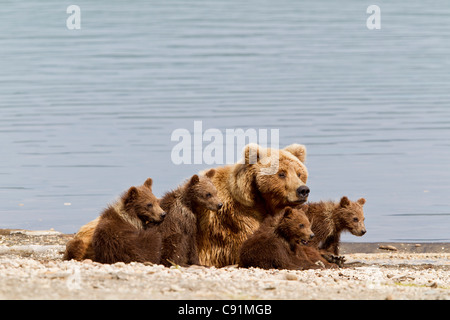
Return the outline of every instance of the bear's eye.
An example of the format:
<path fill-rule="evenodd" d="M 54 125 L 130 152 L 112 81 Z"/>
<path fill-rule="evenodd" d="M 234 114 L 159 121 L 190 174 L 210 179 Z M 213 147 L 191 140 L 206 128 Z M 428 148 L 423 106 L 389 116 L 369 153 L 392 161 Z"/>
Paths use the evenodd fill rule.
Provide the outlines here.
<path fill-rule="evenodd" d="M 301 177 L 301 173 L 298 173 L 298 177 L 300 178 Z"/>
<path fill-rule="evenodd" d="M 286 173 L 285 172 L 281 172 L 277 175 L 281 178 L 285 178 L 286 177 Z"/>
<path fill-rule="evenodd" d="M 304 224 L 299 224 L 299 228 L 301 229 L 304 228 Z"/>
<path fill-rule="evenodd" d="M 211 198 L 212 196 L 212 194 L 211 193 L 207 193 L 206 196 L 206 198 Z"/>
<path fill-rule="evenodd" d="M 356 218 L 353 218 L 354 223 L 355 222 L 358 222 L 358 218 L 354 217 Z"/>
<path fill-rule="evenodd" d="M 152 203 L 148 203 L 147 206 L 148 208 L 152 208 L 153 206 L 153 204 Z"/>

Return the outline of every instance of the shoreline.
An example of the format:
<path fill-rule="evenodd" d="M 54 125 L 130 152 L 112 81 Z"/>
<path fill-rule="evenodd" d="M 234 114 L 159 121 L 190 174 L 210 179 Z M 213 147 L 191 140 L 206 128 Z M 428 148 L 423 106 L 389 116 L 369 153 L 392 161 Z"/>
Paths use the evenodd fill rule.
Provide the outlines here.
<path fill-rule="evenodd" d="M 396 242 L 364 242 L 349 241 L 345 242 L 341 242 L 340 248 L 341 254 L 370 253 L 395 252 L 395 251 L 413 253 L 450 253 L 450 242 L 404 242 L 400 241 Z M 0 229 L 0 245 L 11 245 L 24 243 L 47 244 L 64 244 L 71 239 L 72 239 L 75 234 L 66 234 L 52 229 L 48 230 L 5 229 Z"/>
<path fill-rule="evenodd" d="M 391 242 L 369 243 L 345 242 L 341 243 L 341 254 L 345 256 L 346 262 L 343 268 L 333 269 L 289 270 L 265 270 L 257 268 L 241 268 L 230 266 L 222 268 L 196 266 L 186 267 L 173 266 L 169 268 L 148 263 L 138 263 L 105 265 L 88 260 L 82 261 L 62 261 L 66 242 L 74 236 L 51 230 L 22 230 L 0 229 L 0 299 L 26 300 L 31 299 L 100 299 L 207 300 L 306 300 L 317 299 L 321 300 L 412 299 L 428 300 L 437 299 L 450 300 L 450 243 L 411 243 Z"/>
<path fill-rule="evenodd" d="M 370 253 L 391 252 L 400 251 L 398 252 L 421 253 L 450 253 L 450 242 L 342 242 L 340 247 L 341 247 L 341 254 L 364 253 Z"/>

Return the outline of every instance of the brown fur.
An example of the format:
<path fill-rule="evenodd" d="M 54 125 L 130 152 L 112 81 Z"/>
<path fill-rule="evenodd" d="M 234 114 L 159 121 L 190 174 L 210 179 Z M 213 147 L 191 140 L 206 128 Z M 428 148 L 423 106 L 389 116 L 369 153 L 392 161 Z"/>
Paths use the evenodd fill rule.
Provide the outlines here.
<path fill-rule="evenodd" d="M 354 202 L 343 196 L 339 202 L 328 201 L 326 202 L 308 203 L 305 210 L 306 214 L 311 222 L 313 231 L 316 236 L 311 242 L 311 245 L 321 249 L 323 254 L 330 254 L 339 255 L 339 250 L 340 236 L 343 231 L 348 231 L 357 236 L 363 236 L 366 232 L 364 221 L 364 217 L 363 206 L 366 201 L 363 197 Z"/>
<path fill-rule="evenodd" d="M 316 249 L 305 246 L 314 235 L 310 227 L 310 223 L 305 214 L 301 209 L 294 209 L 287 207 L 279 216 L 273 219 L 269 218 L 265 220 L 258 230 L 245 241 L 241 247 L 239 267 L 257 267 L 267 269 L 302 269 L 317 268 L 321 267 L 315 262 L 319 261 L 323 264 L 329 265 L 320 255 Z"/>
<path fill-rule="evenodd" d="M 211 170 L 206 177 L 201 177 L 195 175 L 186 183 L 175 190 L 165 194 L 161 200 L 161 207 L 168 213 L 166 218 L 161 224 L 159 228 L 163 241 L 161 257 L 161 263 L 166 266 L 170 266 L 174 264 L 185 266 L 195 264 L 200 264 L 198 254 L 196 241 L 197 231 L 197 213 L 200 210 L 210 210 L 217 211 L 222 207 L 222 203 L 217 195 L 217 191 L 210 179 L 214 175 L 215 171 Z"/>
<path fill-rule="evenodd" d="M 151 189 L 152 181 L 149 177 L 142 186 L 132 187 L 125 193 L 121 197 L 117 202 L 105 209 L 98 219 L 96 226 L 90 223 L 95 229 L 92 236 L 92 242 L 93 260 L 101 263 L 130 262 L 134 261 L 141 262 L 149 261 L 155 263 L 159 263 L 160 256 L 161 236 L 153 225 L 162 222 L 166 214 L 159 205 L 159 201 L 153 194 Z M 82 242 L 80 237 L 77 242 Z"/>
<path fill-rule="evenodd" d="M 243 242 L 258 229 L 264 218 L 274 212 L 278 211 L 288 205 L 301 204 L 307 200 L 307 194 L 300 195 L 297 190 L 301 187 L 307 189 L 306 184 L 308 173 L 304 163 L 306 156 L 305 146 L 294 144 L 280 150 L 262 148 L 254 144 L 250 144 L 245 147 L 243 161 L 235 164 L 217 168 L 212 180 L 224 205 L 218 212 L 205 209 L 198 217 L 198 246 L 200 263 L 204 265 L 221 267 L 227 265 L 239 263 L 239 249 Z M 279 156 L 279 164 L 278 171 L 274 174 L 264 174 L 264 170 L 270 168 L 269 158 Z"/>
<path fill-rule="evenodd" d="M 70 260 L 72 259 L 80 261 L 84 259 L 94 259 L 94 252 L 92 248 L 92 238 L 96 227 L 98 223 L 99 217 L 83 226 L 79 230 L 72 240 L 68 241 L 63 259 L 66 260 Z"/>
<path fill-rule="evenodd" d="M 137 229 L 143 229 L 150 224 L 162 221 L 161 215 L 163 211 L 159 205 L 158 200 L 151 191 L 153 181 L 149 177 L 142 186 L 130 188 L 117 202 L 103 211 L 105 213 L 111 209 L 123 218 L 121 221 L 126 221 Z M 65 253 L 63 259 L 68 260 L 74 259 L 80 261 L 86 259 L 96 260 L 95 253 L 92 245 L 94 233 L 100 221 L 100 216 L 81 227 L 72 240 L 67 243 Z M 141 195 L 140 201 L 133 202 L 129 201 L 125 207 L 126 195 Z M 152 208 L 147 207 L 148 204 L 152 204 Z M 128 209 L 129 214 L 126 213 Z"/>

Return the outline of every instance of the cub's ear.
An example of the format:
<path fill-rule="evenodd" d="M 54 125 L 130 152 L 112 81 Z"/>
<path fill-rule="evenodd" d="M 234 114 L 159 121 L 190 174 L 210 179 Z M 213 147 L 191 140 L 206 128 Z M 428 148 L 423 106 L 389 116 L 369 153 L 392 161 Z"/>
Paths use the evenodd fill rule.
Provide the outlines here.
<path fill-rule="evenodd" d="M 286 218 L 292 215 L 293 211 L 294 210 L 290 207 L 286 207 L 284 213 L 284 217 Z"/>
<path fill-rule="evenodd" d="M 208 170 L 205 174 L 205 176 L 211 179 L 214 175 L 215 175 L 216 171 L 215 169 L 212 169 Z"/>
<path fill-rule="evenodd" d="M 258 144 L 254 143 L 249 143 L 251 144 L 246 145 L 244 149 L 244 156 L 245 164 L 256 164 L 260 158 L 261 156 L 261 148 Z"/>
<path fill-rule="evenodd" d="M 196 174 L 192 176 L 189 182 L 189 185 L 192 186 L 198 183 L 199 183 L 200 180 L 198 175 Z"/>
<path fill-rule="evenodd" d="M 340 202 L 340 206 L 344 208 L 345 207 L 349 205 L 350 205 L 350 200 L 345 196 L 341 198 Z"/>
<path fill-rule="evenodd" d="M 366 199 L 365 198 L 361 198 L 356 201 L 362 206 L 366 203 Z"/>
<path fill-rule="evenodd" d="M 299 159 L 303 164 L 306 160 L 306 148 L 304 145 L 296 144 L 292 144 L 284 148 L 284 150 L 289 152 Z"/>
<path fill-rule="evenodd" d="M 128 190 L 126 195 L 124 199 L 124 203 L 127 204 L 128 204 L 136 200 L 137 200 L 138 196 L 139 196 L 137 188 L 133 186 Z"/>
<path fill-rule="evenodd" d="M 149 178 L 144 182 L 144 186 L 150 189 L 151 191 L 152 187 L 153 182 L 151 178 Z"/>

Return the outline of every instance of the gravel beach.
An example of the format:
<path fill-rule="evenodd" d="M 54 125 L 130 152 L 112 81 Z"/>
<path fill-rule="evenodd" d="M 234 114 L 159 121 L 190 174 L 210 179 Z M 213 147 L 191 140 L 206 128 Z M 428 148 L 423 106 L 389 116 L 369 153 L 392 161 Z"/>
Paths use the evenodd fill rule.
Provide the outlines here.
<path fill-rule="evenodd" d="M 241 300 L 256 299 L 310 299 L 340 300 L 391 299 L 450 300 L 450 243 L 433 244 L 369 243 L 343 243 L 341 250 L 346 259 L 344 268 L 334 269 L 295 271 L 283 270 L 264 270 L 256 268 L 244 269 L 233 266 L 221 268 L 193 266 L 187 268 L 137 263 L 104 265 L 88 260 L 82 262 L 62 260 L 65 244 L 73 235 L 62 234 L 54 230 L 36 231 L 2 229 L 0 233 L 0 299 L 181 299 L 185 300 L 222 299 L 237 299 Z"/>

